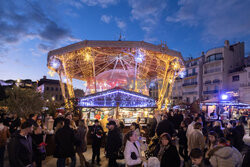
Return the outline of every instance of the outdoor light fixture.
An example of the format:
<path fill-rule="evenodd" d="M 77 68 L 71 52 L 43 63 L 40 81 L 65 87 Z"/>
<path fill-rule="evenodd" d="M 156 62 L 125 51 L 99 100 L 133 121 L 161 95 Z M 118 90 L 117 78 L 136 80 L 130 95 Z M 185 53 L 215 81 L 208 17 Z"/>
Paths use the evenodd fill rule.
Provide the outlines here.
<path fill-rule="evenodd" d="M 138 49 L 135 56 L 135 61 L 138 63 L 142 63 L 142 61 L 143 61 L 145 56 L 143 52 L 139 49 Z"/>
<path fill-rule="evenodd" d="M 55 69 L 58 69 L 61 65 L 61 61 L 58 59 L 54 59 L 50 62 L 50 66 Z"/>
<path fill-rule="evenodd" d="M 228 95 L 224 94 L 222 95 L 221 96 L 222 101 L 223 100 L 227 100 L 228 99 Z"/>
<path fill-rule="evenodd" d="M 183 71 L 182 70 L 179 74 L 180 79 L 181 78 L 184 78 L 186 73 Z"/>

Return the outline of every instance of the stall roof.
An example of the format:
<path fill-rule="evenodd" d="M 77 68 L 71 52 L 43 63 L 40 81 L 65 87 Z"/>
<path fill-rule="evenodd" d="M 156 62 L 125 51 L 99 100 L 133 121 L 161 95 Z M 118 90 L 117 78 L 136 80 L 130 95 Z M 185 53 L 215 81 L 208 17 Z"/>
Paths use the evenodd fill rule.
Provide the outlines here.
<path fill-rule="evenodd" d="M 124 108 L 156 108 L 156 100 L 151 97 L 135 92 L 120 88 L 117 87 L 115 88 L 93 94 L 88 95 L 81 98 L 80 99 L 78 105 L 80 107 L 94 107 L 98 108 L 113 107 L 117 107 L 119 104 L 119 107 Z"/>

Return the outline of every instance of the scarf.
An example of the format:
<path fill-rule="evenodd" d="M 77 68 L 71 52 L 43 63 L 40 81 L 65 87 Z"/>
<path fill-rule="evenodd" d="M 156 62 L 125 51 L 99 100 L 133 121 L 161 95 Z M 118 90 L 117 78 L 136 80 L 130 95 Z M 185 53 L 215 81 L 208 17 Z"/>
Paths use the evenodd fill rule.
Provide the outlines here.
<path fill-rule="evenodd" d="M 166 149 L 167 150 L 170 146 L 171 145 L 164 146 L 162 144 L 158 153 L 157 157 L 161 163 L 161 161 L 162 157 Z"/>

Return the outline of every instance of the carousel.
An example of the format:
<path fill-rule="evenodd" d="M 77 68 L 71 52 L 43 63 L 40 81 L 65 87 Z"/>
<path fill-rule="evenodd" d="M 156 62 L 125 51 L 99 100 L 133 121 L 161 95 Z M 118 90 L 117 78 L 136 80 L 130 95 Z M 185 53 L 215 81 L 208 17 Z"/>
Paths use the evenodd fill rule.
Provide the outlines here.
<path fill-rule="evenodd" d="M 69 99 L 75 98 L 73 86 L 74 80 L 81 81 L 86 87 L 85 96 L 81 98 L 78 105 L 83 108 L 156 108 L 161 109 L 170 102 L 170 97 L 175 79 L 184 68 L 184 63 L 181 53 L 170 49 L 164 44 L 156 45 L 141 41 L 92 41 L 86 40 L 54 50 L 53 50 L 48 53 L 47 64 L 51 74 L 56 73 L 59 75 L 61 88 L 65 103 L 70 107 Z M 149 97 L 152 85 L 157 85 L 157 90 L 155 90 L 156 98 Z"/>

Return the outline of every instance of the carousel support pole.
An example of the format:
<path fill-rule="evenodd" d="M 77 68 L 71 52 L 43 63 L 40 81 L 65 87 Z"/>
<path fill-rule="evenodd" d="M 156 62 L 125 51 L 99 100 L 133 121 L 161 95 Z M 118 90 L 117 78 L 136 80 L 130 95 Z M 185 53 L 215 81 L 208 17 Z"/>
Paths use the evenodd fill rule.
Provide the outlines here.
<path fill-rule="evenodd" d="M 62 80 L 62 75 L 60 72 L 59 75 L 60 80 L 59 81 L 61 89 L 61 92 L 64 99 L 65 105 L 69 104 L 68 103 L 68 102 L 65 91 L 65 86 Z"/>

